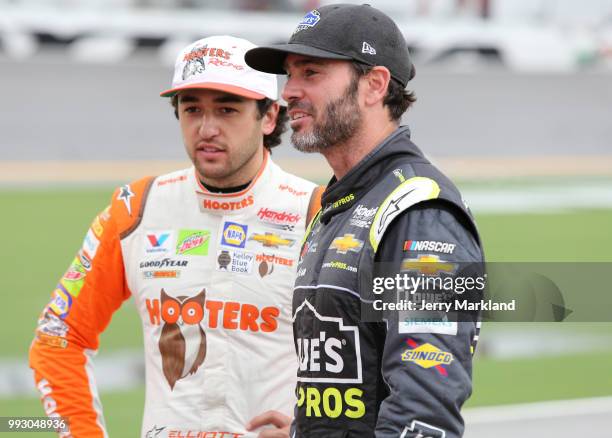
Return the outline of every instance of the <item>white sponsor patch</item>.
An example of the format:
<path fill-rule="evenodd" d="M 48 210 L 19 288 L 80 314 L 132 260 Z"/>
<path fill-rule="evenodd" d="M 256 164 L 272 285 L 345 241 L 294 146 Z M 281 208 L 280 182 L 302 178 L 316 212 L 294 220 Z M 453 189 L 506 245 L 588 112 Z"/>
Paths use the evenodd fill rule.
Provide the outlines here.
<path fill-rule="evenodd" d="M 398 333 L 402 334 L 415 333 L 427 333 L 453 335 L 453 336 L 457 335 L 457 331 L 458 327 L 457 322 L 447 321 L 446 316 L 442 317 L 437 317 L 434 315 L 415 315 L 415 312 L 403 311 L 399 313 L 400 321 L 398 325 Z"/>
<path fill-rule="evenodd" d="M 96 236 L 91 228 L 90 228 L 87 233 L 84 240 L 83 245 L 83 249 L 89 257 L 90 259 L 94 258 L 98 249 L 100 242 Z"/>
<path fill-rule="evenodd" d="M 248 274 L 252 273 L 253 266 L 255 259 L 255 254 L 251 252 L 245 251 L 221 250 L 217 252 L 217 271 L 226 272 Z"/>

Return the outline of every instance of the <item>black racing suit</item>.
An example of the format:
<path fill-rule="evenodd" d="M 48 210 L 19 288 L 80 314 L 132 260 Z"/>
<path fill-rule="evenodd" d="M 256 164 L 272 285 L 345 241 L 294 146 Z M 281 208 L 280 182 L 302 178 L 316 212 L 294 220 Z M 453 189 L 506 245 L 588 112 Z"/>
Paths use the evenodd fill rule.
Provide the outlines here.
<path fill-rule="evenodd" d="M 418 314 L 385 310 L 378 322 L 364 317 L 364 309 L 374 301 L 373 280 L 383 271 L 387 274 L 400 273 L 415 276 L 432 274 L 414 262 L 427 261 L 447 276 L 456 276 L 459 263 L 484 261 L 479 237 L 471 215 L 454 184 L 431 164 L 411 141 L 408 128 L 401 126 L 339 181 L 333 177 L 322 198 L 323 209 L 311 223 L 302 248 L 293 300 L 294 336 L 299 361 L 296 410 L 292 433 L 294 437 L 337 437 L 456 438 L 462 436 L 464 427 L 460 409 L 471 393 L 472 357 L 479 330 L 478 314 L 457 322 L 444 316 L 438 319 L 420 318 Z"/>

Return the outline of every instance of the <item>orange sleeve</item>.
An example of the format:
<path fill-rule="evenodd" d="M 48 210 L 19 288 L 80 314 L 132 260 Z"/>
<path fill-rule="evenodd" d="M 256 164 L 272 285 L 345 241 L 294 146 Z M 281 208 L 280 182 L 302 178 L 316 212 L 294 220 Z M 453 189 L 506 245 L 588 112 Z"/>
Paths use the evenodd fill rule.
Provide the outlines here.
<path fill-rule="evenodd" d="M 313 191 L 310 200 L 308 209 L 306 222 L 306 226 L 308 226 L 315 215 L 321 208 L 321 201 L 322 195 L 326 187 L 324 186 L 317 186 Z"/>
<path fill-rule="evenodd" d="M 95 218 L 86 234 L 83 245 L 52 293 L 51 300 L 41 313 L 30 350 L 30 366 L 34 371 L 35 383 L 40 392 L 45 412 L 48 416 L 62 416 L 69 420 L 70 432 L 59 436 L 86 437 L 106 437 L 102 410 L 91 366 L 91 355 L 98 347 L 100 333 L 107 327 L 113 314 L 130 295 L 126 281 L 120 241 L 122 236 L 134 229 L 139 223 L 152 177 L 116 189 L 110 205 Z"/>

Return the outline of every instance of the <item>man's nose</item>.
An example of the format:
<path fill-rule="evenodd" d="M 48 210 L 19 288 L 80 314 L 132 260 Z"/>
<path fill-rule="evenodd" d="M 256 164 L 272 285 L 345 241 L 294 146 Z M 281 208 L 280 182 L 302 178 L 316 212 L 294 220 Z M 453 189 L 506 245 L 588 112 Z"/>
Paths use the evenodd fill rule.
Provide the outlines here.
<path fill-rule="evenodd" d="M 198 132 L 200 136 L 204 139 L 209 139 L 213 138 L 219 134 L 219 128 L 218 124 L 214 118 L 209 115 L 203 114 L 200 120 L 200 124 Z"/>
<path fill-rule="evenodd" d="M 289 102 L 301 99 L 303 96 L 303 90 L 297 83 L 294 79 L 288 78 L 284 86 L 281 94 L 283 98 L 286 102 Z"/>

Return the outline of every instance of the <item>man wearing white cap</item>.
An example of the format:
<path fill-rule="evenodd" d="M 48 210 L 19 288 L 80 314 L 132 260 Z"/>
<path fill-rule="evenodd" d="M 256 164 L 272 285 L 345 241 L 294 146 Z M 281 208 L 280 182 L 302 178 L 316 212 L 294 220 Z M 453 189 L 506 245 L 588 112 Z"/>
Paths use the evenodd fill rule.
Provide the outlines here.
<path fill-rule="evenodd" d="M 300 243 L 309 216 L 318 208 L 320 192 L 314 184 L 283 171 L 270 159 L 270 149 L 279 144 L 286 120 L 284 108 L 278 105 L 276 76 L 253 70 L 244 63 L 244 53 L 255 46 L 246 40 L 225 36 L 202 39 L 180 51 L 171 88 L 160 95 L 170 97 L 193 167 L 157 177 L 148 177 L 121 187 L 113 194 L 110 205 L 94 219 L 81 248 L 53 292 L 52 299 L 42 312 L 29 358 L 47 415 L 68 417 L 70 427 L 59 435 L 79 437 L 102 437 L 107 435 L 91 363 L 101 333 L 123 301 L 132 296 L 142 320 L 146 360 L 146 402 L 141 435 L 145 437 L 218 438 L 255 437 L 262 430 L 248 431 L 252 417 L 269 416 L 270 422 L 289 414 L 293 405 L 296 363 L 291 328 L 291 299 Z"/>

